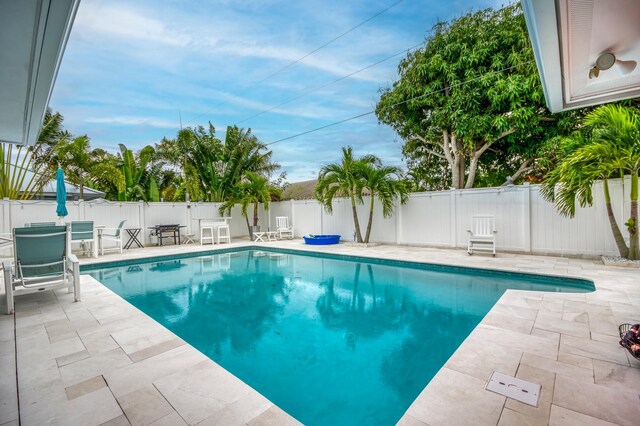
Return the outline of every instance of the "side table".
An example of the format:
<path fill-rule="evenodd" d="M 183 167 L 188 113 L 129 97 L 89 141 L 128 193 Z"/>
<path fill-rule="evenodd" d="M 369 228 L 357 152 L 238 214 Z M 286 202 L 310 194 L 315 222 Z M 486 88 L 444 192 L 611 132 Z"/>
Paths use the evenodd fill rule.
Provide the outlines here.
<path fill-rule="evenodd" d="M 138 248 L 142 248 L 145 246 L 139 241 L 138 236 L 140 235 L 141 229 L 142 228 L 126 228 L 125 230 L 129 236 L 129 240 L 128 241 L 124 247 L 124 249 L 128 249 L 131 248 L 132 244 L 136 244 Z"/>

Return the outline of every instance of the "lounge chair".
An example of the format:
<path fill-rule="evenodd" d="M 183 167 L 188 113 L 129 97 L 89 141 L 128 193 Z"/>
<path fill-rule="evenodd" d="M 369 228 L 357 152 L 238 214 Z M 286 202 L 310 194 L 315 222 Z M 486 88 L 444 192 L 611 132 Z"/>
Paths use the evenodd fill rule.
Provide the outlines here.
<path fill-rule="evenodd" d="M 94 221 L 72 221 L 71 224 L 70 244 L 80 243 L 85 253 L 86 253 L 86 245 L 91 243 L 92 255 L 94 258 L 98 258 L 98 250 L 96 234 L 94 228 Z"/>
<path fill-rule="evenodd" d="M 124 223 L 125 225 L 126 220 L 122 220 L 119 224 L 117 228 L 104 228 L 101 232 L 100 239 L 101 237 L 100 246 L 100 254 L 104 256 L 104 240 L 116 242 L 116 246 L 113 250 L 118 249 L 121 255 L 123 250 L 122 230 Z M 113 233 L 105 233 L 106 230 L 113 231 Z"/>
<path fill-rule="evenodd" d="M 468 230 L 468 254 L 472 255 L 474 251 L 490 251 L 495 258 L 496 251 L 496 235 L 497 231 L 495 228 L 494 217 L 490 215 L 477 215 L 472 217 L 472 229 Z"/>
<path fill-rule="evenodd" d="M 286 236 L 292 239 L 294 238 L 293 233 L 293 228 L 289 225 L 288 216 L 281 216 L 276 218 L 276 231 L 279 239 L 283 239 L 285 235 Z"/>
<path fill-rule="evenodd" d="M 25 226 L 34 227 L 54 226 L 57 224 L 54 222 L 32 222 L 28 224 L 25 224 Z"/>
<path fill-rule="evenodd" d="M 3 268 L 6 297 L 7 315 L 14 312 L 14 297 L 18 295 L 62 288 L 68 288 L 69 294 L 73 289 L 75 296 L 75 301 L 80 301 L 80 291 L 79 262 L 75 255 L 69 253 L 69 245 L 66 226 L 49 226 L 45 227 L 36 227 L 14 228 L 13 233 L 14 257 L 13 265 L 8 261 L 3 262 Z"/>

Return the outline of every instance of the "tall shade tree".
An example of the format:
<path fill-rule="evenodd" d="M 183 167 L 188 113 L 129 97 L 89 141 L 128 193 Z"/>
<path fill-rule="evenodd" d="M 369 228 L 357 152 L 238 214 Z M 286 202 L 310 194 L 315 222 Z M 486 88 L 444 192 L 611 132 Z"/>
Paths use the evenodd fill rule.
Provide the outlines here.
<path fill-rule="evenodd" d="M 410 53 L 398 64 L 399 79 L 389 88 L 383 89 L 376 110 L 378 120 L 393 127 L 404 141 L 403 152 L 410 169 L 426 169 L 426 174 L 440 175 L 443 168 L 448 172 L 445 180 L 434 182 L 422 179 L 423 183 L 431 189 L 456 188 L 472 188 L 480 177 L 485 184 L 498 184 L 509 175 L 513 180 L 530 171 L 540 141 L 559 134 L 565 134 L 576 124 L 572 117 L 582 113 L 574 112 L 551 116 L 546 107 L 520 3 L 497 10 L 489 9 L 470 13 L 450 22 L 440 22 L 434 26 L 423 47 Z"/>
<path fill-rule="evenodd" d="M 371 164 L 365 164 L 357 170 L 357 174 L 362 178 L 358 180 L 363 189 L 368 189 L 370 196 L 370 203 L 368 220 L 364 243 L 368 243 L 371 233 L 373 219 L 375 200 L 378 199 L 382 205 L 383 213 L 383 217 L 387 218 L 391 217 L 394 211 L 395 202 L 399 199 L 401 203 L 405 203 L 408 198 L 408 192 L 406 184 L 402 179 L 402 173 L 399 168 L 391 166 L 383 166 L 379 160 Z"/>
<path fill-rule="evenodd" d="M 614 239 L 621 256 L 636 259 L 640 258 L 638 242 L 638 173 L 640 169 L 640 115 L 637 109 L 615 105 L 606 105 L 595 110 L 585 118 L 584 124 L 593 127 L 592 136 L 587 139 L 575 138 L 568 141 L 569 146 L 578 148 L 570 152 L 558 165 L 555 169 L 548 173 L 542 188 L 543 196 L 556 204 L 560 213 L 570 217 L 574 216 L 577 203 L 583 207 L 593 205 L 593 195 L 592 190 L 594 182 L 599 179 L 603 180 L 604 195 L 607 212 Z M 630 219 L 625 223 L 630 239 L 628 248 L 613 213 L 608 184 L 610 178 L 619 177 L 623 180 L 626 173 L 631 176 L 630 204 Z"/>
<path fill-rule="evenodd" d="M 247 172 L 245 178 L 234 189 L 233 194 L 229 198 L 219 209 L 220 213 L 230 212 L 236 204 L 240 204 L 241 208 L 242 214 L 245 219 L 250 237 L 252 236 L 252 227 L 258 227 L 258 214 L 259 204 L 263 205 L 265 210 L 268 210 L 271 201 L 280 197 L 281 193 L 280 189 L 274 185 L 266 178 L 252 172 Z M 250 224 L 248 214 L 249 206 L 253 206 L 253 212 L 252 225 Z"/>
<path fill-rule="evenodd" d="M 319 202 L 323 205 L 327 212 L 332 213 L 332 206 L 334 197 L 346 197 L 350 198 L 357 242 L 362 243 L 363 241 L 360 225 L 357 213 L 357 204 L 362 204 L 362 189 L 363 187 L 361 170 L 368 165 L 372 165 L 379 161 L 374 155 L 368 155 L 358 158 L 354 157 L 352 146 L 342 147 L 342 159 L 340 163 L 333 163 L 323 166 L 320 170 L 317 184 L 314 190 L 314 195 Z"/>

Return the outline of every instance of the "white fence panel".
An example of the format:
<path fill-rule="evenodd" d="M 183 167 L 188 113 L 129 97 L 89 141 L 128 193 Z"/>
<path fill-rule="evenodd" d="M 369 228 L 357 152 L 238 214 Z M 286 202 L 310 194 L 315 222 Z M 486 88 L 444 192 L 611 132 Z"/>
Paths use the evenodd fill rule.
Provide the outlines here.
<path fill-rule="evenodd" d="M 574 219 L 562 217 L 552 204 L 542 199 L 539 185 L 430 192 L 411 194 L 407 203 L 396 207 L 393 218 L 384 219 L 379 201 L 375 202 L 371 242 L 453 247 L 466 247 L 467 235 L 472 215 L 489 214 L 495 217 L 498 249 L 523 252 L 582 255 L 618 254 L 611 232 L 604 203 L 602 183 L 594 186 L 594 206 L 586 208 L 578 208 Z M 174 223 L 188 226 L 183 232 L 192 232 L 199 238 L 198 219 L 219 217 L 219 203 L 164 203 L 110 202 L 99 200 L 90 202 L 67 202 L 67 220 L 92 220 L 97 224 L 115 228 L 122 219 L 128 220 L 124 227 L 144 229 L 145 241 L 149 242 L 147 226 Z M 340 234 L 345 242 L 353 240 L 354 224 L 349 198 L 334 199 L 333 214 L 328 214 L 316 200 L 285 201 L 271 204 L 269 212 L 259 207 L 259 224 L 262 229 L 275 229 L 275 216 L 289 216 L 296 236 L 300 237 L 306 234 Z M 0 211 L 0 233 L 10 233 L 12 228 L 22 226 L 28 222 L 57 221 L 55 201 L 30 201 L 2 200 Z M 619 180 L 609 181 L 613 210 L 622 232 L 628 239 L 624 223 L 628 219 L 630 183 L 628 177 L 624 186 Z M 245 238 L 248 234 L 246 222 L 238 205 L 231 210 L 230 232 L 233 238 Z M 364 204 L 357 207 L 362 234 L 366 232 L 370 200 L 365 197 Z M 248 211 L 250 223 L 253 218 L 253 205 Z"/>
<path fill-rule="evenodd" d="M 594 188 L 594 206 L 587 208 L 577 208 L 575 218 L 566 218 L 558 214 L 553 204 L 546 202 L 539 194 L 539 188 L 532 188 L 532 216 L 531 230 L 532 252 L 558 254 L 564 253 L 594 255 L 605 254 L 613 255 L 618 254 L 609 225 L 601 187 Z M 623 226 L 619 219 L 618 224 Z"/>
<path fill-rule="evenodd" d="M 512 188 L 490 189 L 475 190 L 471 192 L 465 191 L 455 191 L 456 203 L 456 222 L 457 226 L 456 247 L 466 247 L 468 235 L 467 230 L 471 229 L 471 218 L 476 215 L 494 215 L 497 233 L 496 238 L 496 247 L 503 250 L 520 251 L 525 251 L 523 230 L 524 209 L 529 207 L 523 204 L 522 190 Z"/>
<path fill-rule="evenodd" d="M 422 244 L 436 246 L 451 246 L 453 219 L 452 215 L 453 209 L 451 202 L 452 198 L 449 192 L 412 193 L 406 204 L 400 206 L 399 210 L 400 214 L 399 242 L 414 245 Z"/>
<path fill-rule="evenodd" d="M 322 234 L 341 235 L 343 241 L 353 241 L 355 229 L 351 204 L 350 199 L 344 198 L 334 199 L 332 209 L 333 213 L 331 214 L 326 211 L 317 201 L 313 201 L 317 204 L 322 213 Z M 358 214 L 361 230 L 363 230 L 363 225 L 364 215 L 359 210 Z"/>
<path fill-rule="evenodd" d="M 123 228 L 142 228 L 143 212 L 143 206 L 139 203 L 83 203 L 84 216 L 84 220 L 93 220 L 95 225 L 104 225 L 110 228 L 116 228 L 122 220 L 126 220 Z"/>
<path fill-rule="evenodd" d="M 322 209 L 318 202 L 314 200 L 293 201 L 294 215 L 293 226 L 294 236 L 301 237 L 308 234 L 322 234 Z"/>
<path fill-rule="evenodd" d="M 396 243 L 397 239 L 396 219 L 395 214 L 388 218 L 384 218 L 382 206 L 379 200 L 375 199 L 374 202 L 374 210 L 371 231 L 370 242 L 391 243 Z M 369 217 L 371 197 L 364 197 L 364 204 L 358 206 L 358 217 L 359 217 L 362 236 L 364 238 L 366 233 Z M 346 200 L 350 210 L 351 210 L 349 201 Z"/>
<path fill-rule="evenodd" d="M 289 218 L 289 223 L 292 224 L 294 219 L 292 216 L 292 201 L 283 201 L 281 202 L 276 202 L 270 203 L 269 212 L 269 225 L 270 229 L 275 230 L 276 228 L 276 217 L 281 216 L 285 216 Z"/>

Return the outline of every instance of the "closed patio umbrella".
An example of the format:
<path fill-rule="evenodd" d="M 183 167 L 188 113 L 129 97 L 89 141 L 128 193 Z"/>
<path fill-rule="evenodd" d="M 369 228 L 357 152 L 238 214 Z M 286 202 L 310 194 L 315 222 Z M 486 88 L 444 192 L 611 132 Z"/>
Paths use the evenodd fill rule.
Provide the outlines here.
<path fill-rule="evenodd" d="M 56 174 L 56 197 L 57 205 L 56 212 L 60 220 L 64 221 L 64 217 L 68 215 L 68 212 L 66 206 L 66 189 L 63 170 L 59 167 Z"/>

